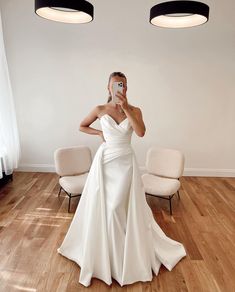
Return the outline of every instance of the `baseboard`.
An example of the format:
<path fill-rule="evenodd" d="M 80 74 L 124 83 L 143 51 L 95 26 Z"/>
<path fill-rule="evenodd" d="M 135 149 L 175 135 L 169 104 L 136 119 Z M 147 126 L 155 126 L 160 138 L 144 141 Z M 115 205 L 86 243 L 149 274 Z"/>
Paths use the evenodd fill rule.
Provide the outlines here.
<path fill-rule="evenodd" d="M 13 171 L 30 172 L 55 172 L 55 166 L 50 164 L 21 164 L 18 168 Z"/>
<path fill-rule="evenodd" d="M 200 168 L 186 168 L 184 172 L 184 176 L 194 176 L 211 177 L 235 177 L 235 169 L 218 169 Z"/>
<path fill-rule="evenodd" d="M 212 177 L 235 177 L 235 169 L 219 169 L 199 168 L 185 168 L 184 171 L 183 176 L 193 176 Z M 13 171 L 33 172 L 55 172 L 55 168 L 54 165 L 46 164 L 23 164 Z M 141 174 L 146 173 L 146 169 L 144 165 L 139 167 Z"/>
<path fill-rule="evenodd" d="M 210 177 L 235 177 L 235 169 L 218 169 L 200 168 L 185 168 L 184 171 L 183 176 L 193 176 Z M 144 173 L 146 172 L 146 168 L 144 167 L 140 167 L 141 172 Z"/>

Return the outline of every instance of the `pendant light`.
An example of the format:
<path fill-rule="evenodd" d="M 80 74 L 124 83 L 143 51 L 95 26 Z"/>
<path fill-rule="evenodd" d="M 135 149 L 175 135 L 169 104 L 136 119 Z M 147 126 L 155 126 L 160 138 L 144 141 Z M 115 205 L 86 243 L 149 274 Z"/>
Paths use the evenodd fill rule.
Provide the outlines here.
<path fill-rule="evenodd" d="M 85 23 L 93 21 L 93 11 L 94 9 L 92 4 L 84 0 L 35 0 L 35 13 L 40 16 L 47 19 L 60 22 L 71 23 Z"/>
<path fill-rule="evenodd" d="M 150 13 L 150 23 L 156 26 L 167 28 L 180 28 L 191 27 L 203 24 L 207 22 L 209 18 L 209 6 L 201 2 L 193 1 L 169 1 L 167 2 L 159 3 L 151 8 Z"/>

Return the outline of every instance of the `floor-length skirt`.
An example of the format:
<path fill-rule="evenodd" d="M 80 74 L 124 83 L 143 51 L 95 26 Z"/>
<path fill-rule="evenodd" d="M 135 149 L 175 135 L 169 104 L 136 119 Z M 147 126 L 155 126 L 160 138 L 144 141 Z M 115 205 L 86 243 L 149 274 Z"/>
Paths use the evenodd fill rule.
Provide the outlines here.
<path fill-rule="evenodd" d="M 56 250 L 61 254 L 77 263 L 80 267 L 79 282 L 87 287 L 91 284 L 91 278 L 94 277 L 102 280 L 110 286 L 113 277 L 121 286 L 139 281 L 151 281 L 153 277 L 153 271 L 156 276 L 162 263 L 170 271 L 186 254 L 184 247 L 181 243 L 166 236 L 155 220 L 146 200 L 143 184 L 139 170 L 135 153 L 130 145 L 111 146 L 107 143 L 102 143 L 95 154 L 79 203 L 68 231 L 61 246 Z"/>

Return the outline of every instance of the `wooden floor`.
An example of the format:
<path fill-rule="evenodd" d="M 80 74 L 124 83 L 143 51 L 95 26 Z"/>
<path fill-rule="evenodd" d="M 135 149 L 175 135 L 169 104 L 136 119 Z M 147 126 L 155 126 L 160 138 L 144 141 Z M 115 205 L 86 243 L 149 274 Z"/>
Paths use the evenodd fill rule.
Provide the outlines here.
<path fill-rule="evenodd" d="M 86 288 L 78 282 L 80 270 L 78 265 L 57 253 L 57 249 L 60 245 L 67 231 L 80 197 L 72 198 L 71 213 L 67 213 L 68 197 L 62 192 L 61 197 L 57 197 L 59 189 L 58 176 L 52 173 L 36 173 L 16 172 L 13 177 L 13 182 L 10 182 L 0 190 L 0 292 L 23 291 L 64 292 L 83 291 L 159 291 L 163 292 L 186 291 L 206 292 L 213 291 L 230 292 L 235 291 L 235 178 L 181 177 L 180 201 L 176 195 L 172 200 L 173 216 L 169 216 L 168 201 L 147 195 L 147 200 L 154 214 L 156 220 L 165 233 L 171 238 L 183 243 L 186 249 L 187 257 L 183 258 L 170 272 L 162 265 L 159 274 L 150 282 L 139 282 L 121 287 L 114 279 L 111 287 L 93 277 L 90 287 Z"/>

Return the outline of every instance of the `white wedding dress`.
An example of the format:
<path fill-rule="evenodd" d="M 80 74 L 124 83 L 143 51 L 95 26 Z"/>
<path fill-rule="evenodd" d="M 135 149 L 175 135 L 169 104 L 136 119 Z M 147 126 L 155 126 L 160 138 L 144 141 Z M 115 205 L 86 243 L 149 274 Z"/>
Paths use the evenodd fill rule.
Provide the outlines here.
<path fill-rule="evenodd" d="M 146 199 L 142 181 L 135 154 L 131 145 L 131 140 L 133 129 L 127 118 L 118 124 L 110 115 L 104 114 L 100 119 L 103 135 L 105 140 L 98 149 L 93 159 L 81 197 L 69 228 L 61 246 L 57 249 L 58 253 L 75 262 L 80 266 L 79 282 L 87 287 L 91 284 L 92 277 L 100 279 L 110 286 L 113 277 L 121 286 L 139 281 L 151 281 L 153 277 L 152 271 L 157 275 L 162 264 L 170 271 L 186 254 L 183 244 L 166 236 L 155 220 Z"/>

